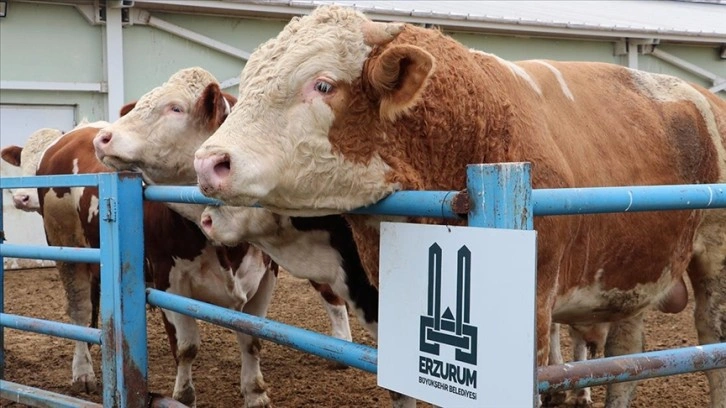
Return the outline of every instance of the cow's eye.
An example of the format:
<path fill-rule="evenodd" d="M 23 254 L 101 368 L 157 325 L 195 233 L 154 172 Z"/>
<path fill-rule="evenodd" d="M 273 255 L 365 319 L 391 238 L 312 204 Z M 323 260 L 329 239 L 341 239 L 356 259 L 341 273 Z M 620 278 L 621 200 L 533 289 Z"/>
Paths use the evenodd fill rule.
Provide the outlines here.
<path fill-rule="evenodd" d="M 171 105 L 170 108 L 171 111 L 178 113 L 183 113 L 183 109 L 178 105 Z"/>
<path fill-rule="evenodd" d="M 333 85 L 325 81 L 320 80 L 315 83 L 314 87 L 316 91 L 321 92 L 319 93 L 327 94 L 333 91 Z"/>

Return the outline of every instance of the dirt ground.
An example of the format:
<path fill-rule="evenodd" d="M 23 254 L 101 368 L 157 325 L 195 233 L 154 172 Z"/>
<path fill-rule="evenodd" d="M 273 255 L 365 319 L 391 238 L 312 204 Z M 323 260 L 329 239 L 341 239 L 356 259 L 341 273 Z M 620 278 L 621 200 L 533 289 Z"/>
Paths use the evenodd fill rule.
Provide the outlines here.
<path fill-rule="evenodd" d="M 388 394 L 377 387 L 375 375 L 353 369 L 335 369 L 325 360 L 264 341 L 262 356 L 262 371 L 270 387 L 270 395 L 276 407 L 390 407 Z M 65 394 L 73 394 L 70 387 L 72 344 L 67 340 L 6 329 L 6 380 Z M 230 331 L 201 322 L 202 347 L 194 367 L 198 407 L 241 407 L 243 403 L 239 390 L 239 355 L 234 337 Z M 5 306 L 7 312 L 56 320 L 67 321 L 61 284 L 54 268 L 6 272 L 5 281 Z M 325 333 L 329 331 L 329 322 L 318 297 L 307 282 L 281 274 L 269 316 L 274 319 Z M 704 375 L 700 373 L 644 381 L 639 384 L 633 408 L 700 408 L 708 406 L 708 385 Z M 651 314 L 647 315 L 646 350 L 653 350 L 696 345 L 691 302 L 688 309 L 679 315 Z M 170 354 L 158 310 L 149 310 L 148 317 L 150 391 L 171 395 L 175 373 L 174 362 Z M 354 341 L 373 344 L 355 319 L 351 317 Z M 594 389 L 595 407 L 603 407 L 604 387 Z M 98 346 L 92 348 L 97 375 L 100 379 L 100 354 Z M 100 395 L 75 395 L 82 398 L 100 402 Z M 0 406 L 15 407 L 20 405 L 0 400 Z M 563 344 L 567 345 L 566 330 L 562 330 Z M 419 407 L 430 406 L 420 402 Z"/>

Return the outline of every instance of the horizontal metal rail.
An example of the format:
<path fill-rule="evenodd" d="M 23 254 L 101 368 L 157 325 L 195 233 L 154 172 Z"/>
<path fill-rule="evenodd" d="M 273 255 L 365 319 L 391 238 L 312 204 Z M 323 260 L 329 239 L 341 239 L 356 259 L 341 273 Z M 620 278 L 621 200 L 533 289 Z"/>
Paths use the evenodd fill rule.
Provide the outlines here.
<path fill-rule="evenodd" d="M 0 398 L 7 399 L 17 403 L 29 406 L 40 407 L 69 408 L 103 408 L 101 404 L 91 402 L 68 396 L 37 388 L 27 386 L 0 379 Z"/>
<path fill-rule="evenodd" d="M 556 215 L 651 211 L 689 209 L 726 208 L 726 184 L 704 184 L 702 185 L 642 186 L 582 188 L 550 189 L 537 189 L 532 191 L 534 216 Z"/>
<path fill-rule="evenodd" d="M 186 405 L 172 398 L 160 395 L 150 394 L 149 408 L 188 408 Z"/>
<path fill-rule="evenodd" d="M 532 190 L 533 211 L 535 216 L 629 212 L 689 209 L 726 208 L 726 184 L 704 184 L 700 185 L 674 185 L 540 189 Z M 464 192 L 452 191 L 400 191 L 390 195 L 375 204 L 350 211 L 350 213 L 402 216 L 433 217 L 451 219 L 463 218 L 468 210 L 468 198 Z M 196 186 L 147 186 L 144 193 L 146 200 L 214 205 L 223 205 L 220 201 L 205 197 Z"/>
<path fill-rule="evenodd" d="M 634 381 L 678 374 L 682 374 L 726 367 L 726 343 L 700 346 L 619 356 L 538 368 L 538 392 L 542 392 L 572 389 L 621 382 Z M 153 289 L 147 289 L 148 303 L 262 338 L 331 360 L 335 361 L 376 374 L 377 349 L 345 341 L 284 324 L 212 305 Z M 305 337 L 298 337 L 301 333 Z"/>
<path fill-rule="evenodd" d="M 622 382 L 634 381 L 679 374 L 683 374 L 721 368 L 726 368 L 726 343 L 681 348 L 604 358 L 558 365 L 547 366 L 538 368 L 538 391 L 542 392 L 566 390 Z"/>
<path fill-rule="evenodd" d="M 196 186 L 170 186 L 154 185 L 144 187 L 144 199 L 149 201 L 170 202 L 196 204 L 200 204 L 216 206 L 223 205 L 221 201 L 204 196 Z"/>
<path fill-rule="evenodd" d="M 382 214 L 396 216 L 436 217 L 454 219 L 462 217 L 454 211 L 454 203 L 459 192 L 455 191 L 399 191 L 373 205 L 349 211 L 355 214 Z M 221 201 L 204 196 L 196 186 L 147 186 L 144 190 L 144 199 L 152 201 L 202 204 L 209 205 L 224 205 Z M 461 213 L 466 214 L 465 206 Z"/>
<path fill-rule="evenodd" d="M 54 187 L 95 187 L 99 185 L 99 174 L 78 174 L 74 175 L 63 175 L 41 176 L 17 177 L 0 177 L 0 189 L 13 188 L 23 188 Z"/>
<path fill-rule="evenodd" d="M 154 289 L 147 289 L 147 300 L 149 304 L 219 325 L 230 329 L 248 334 L 330 360 L 373 373 L 377 373 L 377 350 L 371 347 L 335 338 L 304 329 L 202 302 Z"/>
<path fill-rule="evenodd" d="M 12 244 L 0 244 L 0 256 L 7 257 L 38 259 L 91 263 L 100 263 L 100 249 L 94 248 L 61 247 L 57 246 L 51 246 L 47 247 Z"/>
<path fill-rule="evenodd" d="M 84 327 L 66 323 L 4 313 L 0 313 L 0 327 L 4 327 L 64 338 L 101 345 L 101 332 L 99 329 Z"/>

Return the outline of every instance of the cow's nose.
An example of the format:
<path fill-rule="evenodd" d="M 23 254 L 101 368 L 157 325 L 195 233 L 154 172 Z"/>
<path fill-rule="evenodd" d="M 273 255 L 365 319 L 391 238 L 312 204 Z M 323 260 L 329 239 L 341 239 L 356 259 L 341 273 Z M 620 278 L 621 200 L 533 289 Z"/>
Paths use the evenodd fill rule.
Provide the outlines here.
<path fill-rule="evenodd" d="M 207 234 L 211 232 L 213 226 L 213 222 L 212 217 L 208 214 L 203 214 L 201 220 L 201 225 L 203 229 Z"/>
<path fill-rule="evenodd" d="M 105 156 L 105 148 L 108 146 L 112 139 L 113 135 L 110 131 L 105 130 L 101 130 L 96 136 L 93 141 L 94 146 L 98 158 L 101 159 Z"/>
<path fill-rule="evenodd" d="M 13 197 L 14 206 L 19 209 L 22 209 L 27 207 L 29 203 L 30 199 L 30 198 L 28 194 L 15 194 Z"/>
<path fill-rule="evenodd" d="M 195 157 L 194 165 L 198 180 L 199 186 L 203 194 L 207 194 L 220 189 L 229 177 L 231 166 L 230 158 L 228 154 L 224 153 L 217 153 L 204 157 Z"/>

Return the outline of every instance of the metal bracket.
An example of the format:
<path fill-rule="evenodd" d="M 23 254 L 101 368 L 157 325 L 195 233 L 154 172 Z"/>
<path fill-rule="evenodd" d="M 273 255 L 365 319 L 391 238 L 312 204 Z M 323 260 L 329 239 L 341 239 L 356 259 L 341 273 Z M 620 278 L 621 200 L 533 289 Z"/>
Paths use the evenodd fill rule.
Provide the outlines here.
<path fill-rule="evenodd" d="M 117 208 L 117 204 L 115 200 L 111 198 L 106 198 L 104 208 L 103 220 L 108 222 L 112 222 L 116 221 Z"/>

